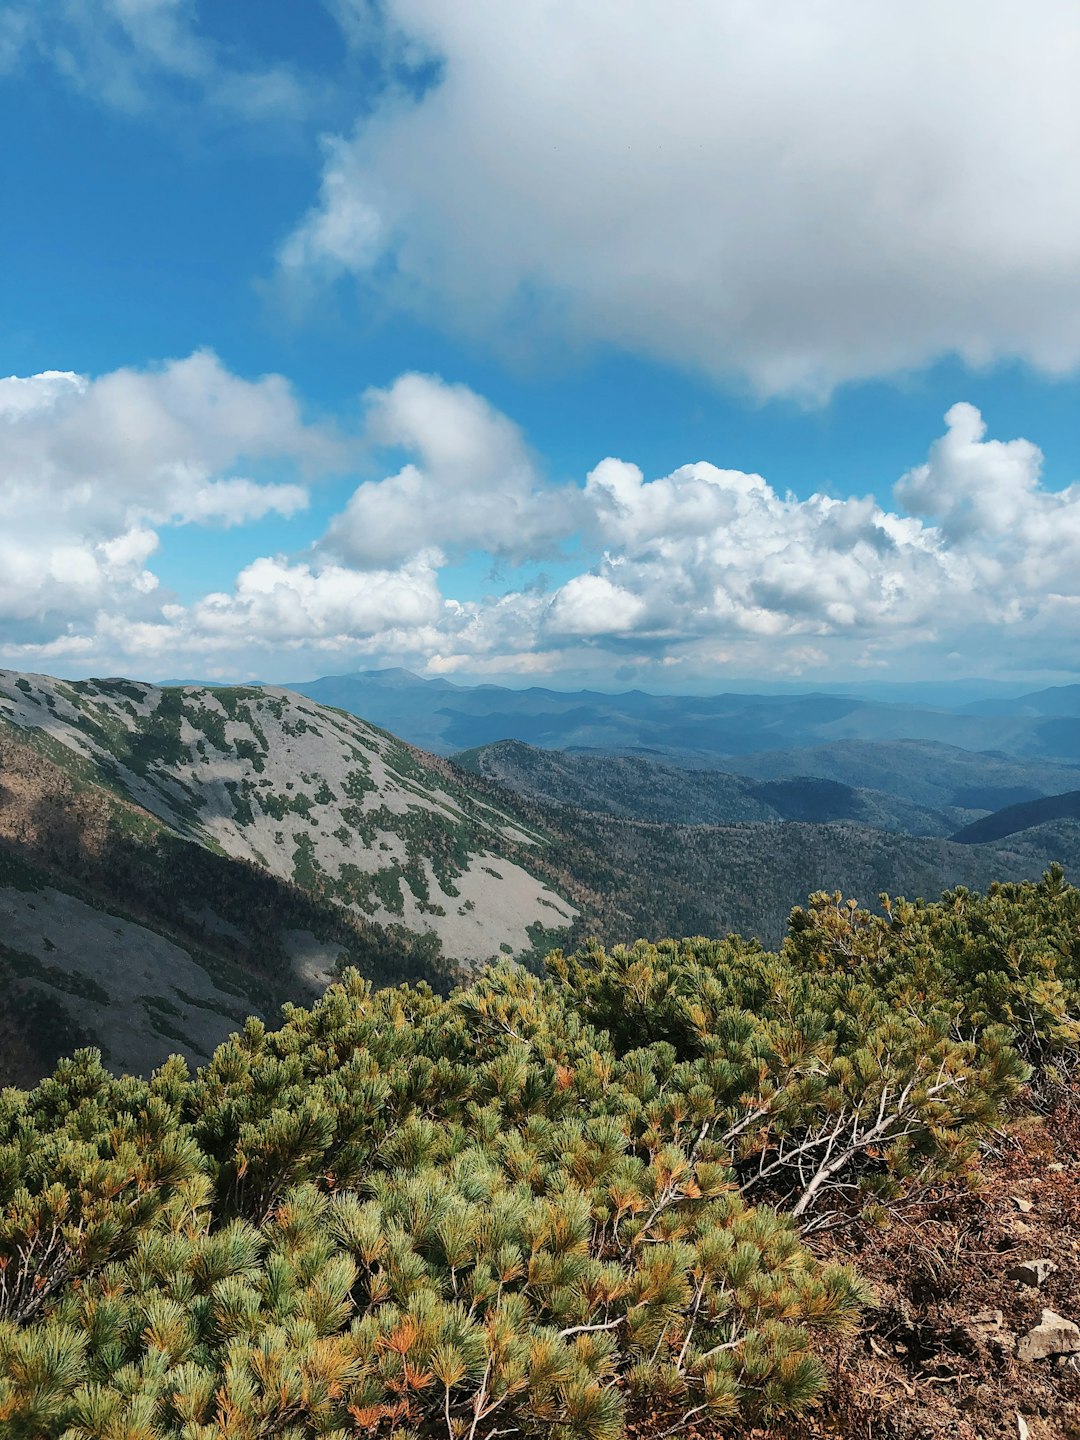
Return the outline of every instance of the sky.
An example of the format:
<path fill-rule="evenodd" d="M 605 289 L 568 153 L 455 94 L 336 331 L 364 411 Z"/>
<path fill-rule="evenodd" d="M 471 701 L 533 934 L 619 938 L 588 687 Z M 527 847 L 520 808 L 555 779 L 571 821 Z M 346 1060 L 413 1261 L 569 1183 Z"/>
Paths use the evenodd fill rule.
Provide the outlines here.
<path fill-rule="evenodd" d="M 0 667 L 57 674 L 285 680 L 392 665 L 459 681 L 709 691 L 737 683 L 856 684 L 981 679 L 1034 687 L 1080 676 L 1080 88 L 1080 9 L 1058 0 L 678 0 L 460 0 L 4 0 L 0 12 L 0 446 Z"/>

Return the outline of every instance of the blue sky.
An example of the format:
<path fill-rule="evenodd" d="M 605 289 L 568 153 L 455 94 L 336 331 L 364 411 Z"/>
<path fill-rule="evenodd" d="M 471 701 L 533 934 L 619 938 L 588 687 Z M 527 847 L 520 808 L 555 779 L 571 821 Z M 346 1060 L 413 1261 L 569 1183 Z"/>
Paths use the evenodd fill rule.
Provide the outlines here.
<path fill-rule="evenodd" d="M 1071 678 L 1080 666 L 1080 424 L 1080 205 L 1069 182 L 1080 122 L 1068 58 L 1080 35 L 1074 7 L 1039 0 L 1023 15 L 1007 0 L 881 7 L 688 1 L 676 31 L 663 4 L 439 3 L 435 0 L 226 0 L 11 0 L 0 17 L 3 342 L 0 389 L 0 665 L 70 674 L 113 672 L 293 678 L 389 663 L 461 679 L 711 689 L 736 681 L 862 682 L 981 676 L 1033 684 Z"/>

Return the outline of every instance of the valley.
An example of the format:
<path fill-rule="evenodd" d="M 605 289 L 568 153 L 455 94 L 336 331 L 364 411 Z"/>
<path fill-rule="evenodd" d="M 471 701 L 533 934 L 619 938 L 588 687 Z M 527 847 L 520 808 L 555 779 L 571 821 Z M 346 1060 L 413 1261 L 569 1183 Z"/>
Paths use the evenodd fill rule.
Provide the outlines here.
<path fill-rule="evenodd" d="M 816 891 L 839 891 L 873 905 L 881 893 L 934 897 L 947 887 L 1036 878 L 1050 861 L 1080 862 L 1080 823 L 1041 799 L 1022 828 L 1000 828 L 987 801 L 1032 793 L 1077 772 L 1061 762 L 975 754 L 927 742 L 853 742 L 742 757 L 743 769 L 758 761 L 764 775 L 690 769 L 633 756 L 543 750 L 508 740 L 446 758 L 426 753 L 358 717 L 274 687 L 157 687 L 123 678 L 73 682 L 0 671 L 0 970 L 6 982 L 0 1011 L 6 1079 L 27 1083 L 80 1043 L 100 1044 L 111 1065 L 144 1073 L 174 1049 L 200 1064 L 248 1013 L 272 1020 L 284 1002 L 312 999 L 347 966 L 383 985 L 424 979 L 439 991 L 507 956 L 536 969 L 547 951 L 595 937 L 610 945 L 671 934 L 743 934 L 775 946 L 794 906 Z M 877 787 L 843 782 L 845 758 L 856 779 L 878 779 Z M 914 768 L 905 794 L 896 774 L 903 763 Z"/>

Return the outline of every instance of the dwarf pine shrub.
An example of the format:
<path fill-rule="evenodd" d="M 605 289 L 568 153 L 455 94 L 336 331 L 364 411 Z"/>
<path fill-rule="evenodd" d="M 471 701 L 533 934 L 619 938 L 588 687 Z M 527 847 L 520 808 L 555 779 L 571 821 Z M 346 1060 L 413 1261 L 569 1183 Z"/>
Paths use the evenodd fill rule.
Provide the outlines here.
<path fill-rule="evenodd" d="M 376 991 L 351 971 L 310 1009 L 287 1007 L 278 1031 L 251 1020 L 194 1077 L 174 1058 L 147 1080 L 111 1076 L 93 1051 L 81 1051 L 33 1091 L 0 1094 L 0 1433 L 11 1440 L 242 1440 L 285 1437 L 616 1440 L 628 1416 L 648 1414 L 660 1434 L 699 1419 L 749 1423 L 804 1411 L 821 1391 L 820 1336 L 854 1327 L 868 1290 L 850 1270 L 816 1261 L 799 1233 L 884 1204 L 906 1189 L 973 1166 L 979 1139 L 1029 1071 L 1076 1043 L 1079 896 L 1053 871 L 1037 886 L 996 887 L 986 898 L 953 891 L 934 906 L 891 903 L 879 917 L 824 895 L 797 912 L 779 955 L 740 940 L 683 940 L 551 955 L 547 980 L 501 965 L 444 999 L 423 986 Z"/>

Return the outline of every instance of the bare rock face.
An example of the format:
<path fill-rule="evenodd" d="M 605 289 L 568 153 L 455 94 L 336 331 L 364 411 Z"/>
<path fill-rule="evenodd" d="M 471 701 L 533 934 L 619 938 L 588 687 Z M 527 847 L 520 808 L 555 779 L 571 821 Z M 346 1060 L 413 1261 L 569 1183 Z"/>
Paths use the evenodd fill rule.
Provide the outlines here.
<path fill-rule="evenodd" d="M 1029 1331 L 1019 1342 L 1017 1356 L 1022 1363 L 1031 1363 L 1039 1360 L 1080 1353 L 1080 1327 L 1049 1309 L 1043 1309 L 1040 1323 Z"/>
<path fill-rule="evenodd" d="M 1025 1260 L 1014 1265 L 1006 1272 L 1007 1278 L 1035 1288 L 1041 1286 L 1048 1277 L 1058 1269 L 1057 1265 L 1047 1257 Z"/>

